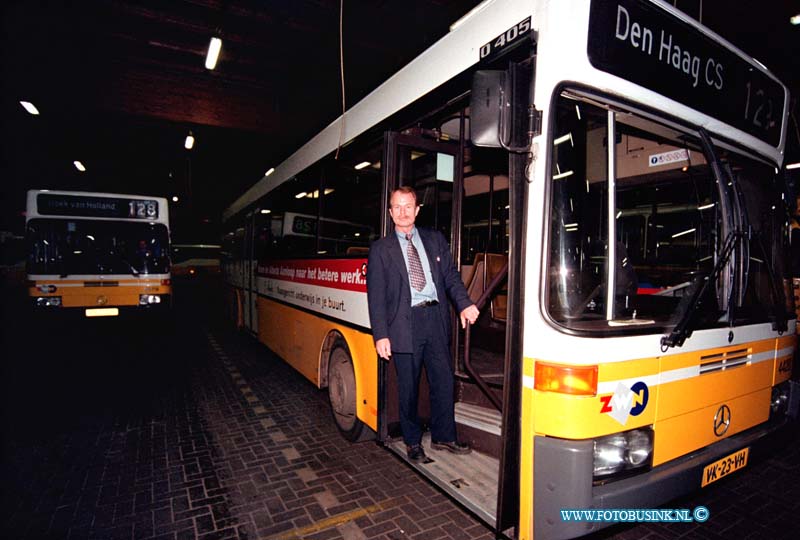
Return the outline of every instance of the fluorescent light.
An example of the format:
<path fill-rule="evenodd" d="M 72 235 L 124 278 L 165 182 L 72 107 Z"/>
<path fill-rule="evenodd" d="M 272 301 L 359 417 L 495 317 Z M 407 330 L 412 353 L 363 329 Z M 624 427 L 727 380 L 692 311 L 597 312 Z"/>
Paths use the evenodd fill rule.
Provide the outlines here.
<path fill-rule="evenodd" d="M 360 170 L 371 165 L 371 163 L 367 161 L 363 161 L 355 166 L 355 167 L 356 170 Z"/>
<path fill-rule="evenodd" d="M 324 195 L 327 195 L 333 192 L 334 190 L 334 188 L 325 188 L 324 191 Z"/>
<path fill-rule="evenodd" d="M 715 203 L 712 203 L 701 206 L 700 206 L 696 209 L 700 210 L 703 210 L 713 208 L 715 205 Z"/>
<path fill-rule="evenodd" d="M 618 219 L 622 216 L 622 212 L 620 209 L 616 215 L 616 219 Z"/>
<path fill-rule="evenodd" d="M 205 62 L 205 67 L 210 70 L 214 69 L 216 65 L 221 48 L 222 42 L 220 38 L 216 37 L 211 37 L 209 45 L 207 55 Z"/>
<path fill-rule="evenodd" d="M 79 160 L 75 160 L 74 162 L 73 160 L 73 165 L 75 166 L 77 170 L 81 172 L 85 172 L 86 170 L 85 166 Z"/>
<path fill-rule="evenodd" d="M 262 214 L 270 214 L 271 212 L 271 210 L 269 209 L 263 209 L 259 212 Z"/>
<path fill-rule="evenodd" d="M 570 176 L 574 174 L 574 171 L 570 170 L 563 173 L 557 174 L 553 176 L 553 180 L 561 179 Z"/>
<path fill-rule="evenodd" d="M 32 103 L 25 101 L 20 101 L 20 103 L 26 111 L 32 115 L 39 115 L 39 111 L 38 110 Z"/>
<path fill-rule="evenodd" d="M 800 14 L 798 14 L 791 17 L 790 18 L 790 23 L 793 25 L 800 25 Z"/>
<path fill-rule="evenodd" d="M 693 229 L 686 230 L 679 233 L 673 234 L 672 237 L 673 239 L 682 236 L 689 234 L 690 234 L 696 231 L 696 228 L 691 228 Z"/>
<path fill-rule="evenodd" d="M 574 146 L 574 143 L 571 132 L 567 134 L 562 136 L 555 139 L 553 144 L 556 146 L 565 142 L 570 141 L 571 145 Z"/>
<path fill-rule="evenodd" d="M 296 200 L 307 196 L 308 195 L 307 192 L 301 192 L 295 195 Z"/>
<path fill-rule="evenodd" d="M 800 168 L 800 162 L 796 162 L 798 163 L 787 164 L 786 167 L 787 170 L 791 170 Z"/>
<path fill-rule="evenodd" d="M 177 202 L 179 201 L 179 197 L 177 196 L 173 196 L 172 199 L 173 202 Z"/>
<path fill-rule="evenodd" d="M 274 166 L 273 168 L 271 168 L 267 171 L 266 172 L 264 176 L 267 177 L 271 175 L 275 170 Z"/>
<path fill-rule="evenodd" d="M 185 144 L 184 145 L 187 150 L 191 150 L 193 147 L 195 140 L 191 131 L 190 131 L 185 140 Z"/>

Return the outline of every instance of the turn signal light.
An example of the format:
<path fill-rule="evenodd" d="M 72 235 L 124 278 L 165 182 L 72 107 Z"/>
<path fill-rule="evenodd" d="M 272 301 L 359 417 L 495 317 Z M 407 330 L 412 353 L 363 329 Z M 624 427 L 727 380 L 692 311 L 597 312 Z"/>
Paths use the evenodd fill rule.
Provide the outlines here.
<path fill-rule="evenodd" d="M 170 286 L 171 284 L 171 279 L 162 279 L 161 281 L 161 285 L 164 286 Z"/>
<path fill-rule="evenodd" d="M 570 366 L 536 362 L 535 367 L 535 390 L 561 393 L 573 395 L 580 395 L 593 396 L 597 394 L 598 366 Z"/>

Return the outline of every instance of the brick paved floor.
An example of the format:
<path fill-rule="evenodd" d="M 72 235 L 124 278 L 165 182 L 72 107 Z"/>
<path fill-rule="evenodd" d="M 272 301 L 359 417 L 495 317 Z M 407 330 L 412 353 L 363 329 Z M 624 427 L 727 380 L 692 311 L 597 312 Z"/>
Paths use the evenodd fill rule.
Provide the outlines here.
<path fill-rule="evenodd" d="M 46 347 L 30 353 L 41 328 L 19 328 L 4 334 L 4 379 L 2 491 L 0 514 L 2 538 L 177 539 L 309 539 L 492 538 L 489 530 L 385 450 L 370 442 L 351 445 L 342 439 L 331 420 L 326 396 L 252 340 L 225 330 L 199 305 L 180 305 L 176 340 L 154 336 L 141 324 L 133 331 L 113 321 L 103 321 L 87 332 L 82 324 L 47 329 Z"/>
<path fill-rule="evenodd" d="M 0 535 L 15 539 L 299 539 L 492 539 L 488 529 L 385 450 L 372 443 L 349 444 L 340 437 L 331 420 L 326 396 L 250 338 L 229 332 L 216 318 L 217 309 L 204 292 L 202 304 L 185 300 L 177 304 L 178 322 L 175 337 L 154 335 L 145 325 L 126 326 L 114 321 L 43 327 L 22 322 L 13 308 L 4 307 L 3 330 L 2 491 L 0 499 Z M 598 533 L 594 538 L 649 539 L 797 538 L 800 525 L 800 439 L 795 432 L 773 459 L 763 461 L 693 496 L 669 505 L 678 509 L 707 505 L 712 515 L 707 523 L 618 527 Z"/>

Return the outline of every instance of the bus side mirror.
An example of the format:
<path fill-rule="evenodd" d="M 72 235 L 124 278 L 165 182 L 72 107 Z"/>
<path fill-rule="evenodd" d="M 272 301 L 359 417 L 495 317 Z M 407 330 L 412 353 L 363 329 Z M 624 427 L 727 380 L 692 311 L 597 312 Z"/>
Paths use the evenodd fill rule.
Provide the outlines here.
<path fill-rule="evenodd" d="M 482 70 L 476 72 L 473 77 L 470 105 L 470 136 L 473 145 L 483 147 L 502 148 L 508 139 L 507 126 L 511 125 L 508 117 L 511 113 L 511 95 L 506 71 L 492 70 Z"/>

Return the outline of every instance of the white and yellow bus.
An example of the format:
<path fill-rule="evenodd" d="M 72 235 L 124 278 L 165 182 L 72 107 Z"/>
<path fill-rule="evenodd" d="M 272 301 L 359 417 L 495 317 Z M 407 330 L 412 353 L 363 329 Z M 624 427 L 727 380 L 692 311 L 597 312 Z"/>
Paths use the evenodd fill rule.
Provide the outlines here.
<path fill-rule="evenodd" d="M 227 208 L 223 266 L 234 320 L 320 388 L 328 388 L 335 425 L 351 441 L 370 435 L 405 460 L 396 404 L 394 370 L 376 358 L 367 309 L 366 273 L 369 242 L 392 231 L 387 211 L 389 192 L 400 185 L 413 185 L 422 204 L 417 223 L 444 232 L 471 296 L 482 305 L 482 317 L 464 334 L 452 325 L 458 432 L 476 450 L 466 457 L 430 451 L 431 462 L 410 464 L 503 535 L 520 539 L 577 537 L 605 525 L 563 520 L 561 510 L 656 507 L 748 466 L 764 442 L 798 415 L 798 383 L 791 378 L 796 328 L 787 251 L 789 201 L 782 178 L 789 91 L 763 65 L 667 3 L 656 0 L 497 0 L 484 2 L 452 27 L 450 32 L 289 157 Z"/>
<path fill-rule="evenodd" d="M 168 313 L 172 300 L 169 248 L 169 210 L 166 198 L 123 194 L 46 190 L 30 190 L 27 194 L 26 231 L 28 249 L 26 266 L 28 294 L 35 309 L 42 310 L 78 313 L 86 317 L 118 316 L 123 312 L 151 312 Z"/>
<path fill-rule="evenodd" d="M 219 276 L 221 272 L 220 265 L 220 255 L 221 245 L 215 244 L 171 244 L 171 274 L 174 279 L 190 278 L 194 279 L 206 277 Z"/>

